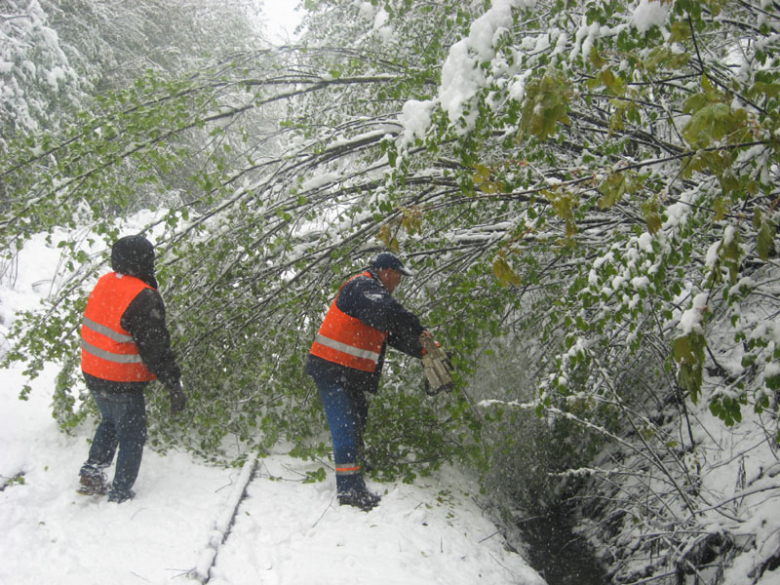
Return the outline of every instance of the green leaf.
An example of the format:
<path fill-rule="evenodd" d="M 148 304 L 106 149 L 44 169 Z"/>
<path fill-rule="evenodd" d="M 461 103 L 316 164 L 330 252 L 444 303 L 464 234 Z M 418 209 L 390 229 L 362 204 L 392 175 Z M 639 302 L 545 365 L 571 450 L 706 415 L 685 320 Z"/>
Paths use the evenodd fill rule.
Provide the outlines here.
<path fill-rule="evenodd" d="M 667 45 L 651 49 L 643 64 L 650 73 L 654 73 L 660 68 L 671 70 L 677 70 L 682 69 L 690 62 L 690 54 L 674 51 Z M 690 31 L 687 26 L 683 26 L 683 35 L 690 36 Z"/>
<path fill-rule="evenodd" d="M 693 113 L 692 117 L 683 129 L 683 136 L 690 145 L 696 148 L 707 148 L 711 143 L 720 141 L 727 137 L 735 142 L 741 140 L 745 135 L 750 133 L 746 112 L 742 109 L 733 111 L 727 103 L 718 102 L 701 105 L 698 97 L 687 100 L 686 105 Z"/>
<path fill-rule="evenodd" d="M 607 63 L 606 59 L 603 58 L 596 47 L 592 45 L 589 57 L 590 61 L 594 68 L 600 69 L 606 65 Z"/>
<path fill-rule="evenodd" d="M 698 398 L 701 390 L 703 378 L 704 352 L 707 342 L 701 333 L 693 331 L 688 334 L 674 339 L 672 343 L 672 357 L 678 365 L 678 382 L 682 388 L 689 392 L 694 403 L 698 403 Z"/>
<path fill-rule="evenodd" d="M 612 173 L 599 185 L 599 189 L 603 195 L 599 200 L 598 203 L 600 209 L 609 209 L 622 200 L 624 195 L 635 193 L 643 187 L 645 178 L 631 171 L 625 171 Z"/>
<path fill-rule="evenodd" d="M 757 253 L 762 260 L 767 260 L 774 249 L 774 242 L 776 234 L 776 226 L 771 222 L 763 219 L 757 238 Z"/>
<path fill-rule="evenodd" d="M 659 232 L 663 225 L 663 222 L 658 203 L 655 199 L 644 203 L 642 207 L 644 213 L 644 217 L 649 233 L 654 235 Z"/>
<path fill-rule="evenodd" d="M 558 122 L 569 125 L 571 122 L 568 116 L 568 108 L 571 95 L 571 83 L 559 72 L 547 73 L 543 78 L 531 80 L 527 85 L 522 110 L 521 130 L 527 135 L 531 135 L 543 140 L 554 134 Z"/>
<path fill-rule="evenodd" d="M 730 207 L 727 199 L 723 197 L 719 197 L 714 201 L 713 207 L 715 214 L 715 221 L 720 221 L 724 219 L 728 213 Z"/>
<path fill-rule="evenodd" d="M 721 246 L 719 256 L 723 266 L 729 271 L 730 281 L 732 285 L 736 284 L 739 273 L 739 266 L 741 259 L 741 251 L 739 233 L 735 230 L 733 234 L 728 241 L 724 241 Z"/>
<path fill-rule="evenodd" d="M 510 285 L 519 286 L 521 283 L 521 279 L 502 256 L 496 258 L 493 264 L 493 271 L 500 284 L 503 286 Z"/>
<path fill-rule="evenodd" d="M 492 170 L 486 166 L 478 164 L 475 168 L 475 173 L 473 177 L 474 186 L 478 188 L 485 193 L 492 194 L 505 191 L 505 190 L 502 184 L 494 179 Z"/>

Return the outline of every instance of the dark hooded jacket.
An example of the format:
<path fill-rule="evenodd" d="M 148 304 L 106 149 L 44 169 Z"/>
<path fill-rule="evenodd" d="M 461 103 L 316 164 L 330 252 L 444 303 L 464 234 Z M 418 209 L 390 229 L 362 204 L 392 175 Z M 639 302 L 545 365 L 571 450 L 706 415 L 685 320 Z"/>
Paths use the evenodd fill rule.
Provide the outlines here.
<path fill-rule="evenodd" d="M 111 263 L 112 269 L 116 272 L 138 278 L 153 288 L 142 290 L 130 304 L 121 318 L 121 326 L 131 334 L 138 347 L 142 359 L 147 368 L 168 388 L 172 388 L 180 383 L 181 373 L 170 344 L 170 336 L 166 323 L 164 302 L 157 289 L 158 284 L 155 275 L 155 257 L 153 245 L 141 235 L 123 237 L 115 243 L 112 249 Z M 110 393 L 142 391 L 147 382 L 114 382 L 101 379 L 84 373 L 87 384 L 91 391 Z"/>
<path fill-rule="evenodd" d="M 368 269 L 370 276 L 360 276 L 351 280 L 344 285 L 337 299 L 337 307 L 343 312 L 378 330 L 387 332 L 388 336 L 387 342 L 382 348 L 377 368 L 375 372 L 366 372 L 337 364 L 311 354 L 308 355 L 307 373 L 315 379 L 323 377 L 330 378 L 342 378 L 353 388 L 372 393 L 377 393 L 387 345 L 416 358 L 422 358 L 422 346 L 419 341 L 419 336 L 425 329 L 421 324 L 417 316 L 410 312 L 391 296 L 374 270 Z"/>

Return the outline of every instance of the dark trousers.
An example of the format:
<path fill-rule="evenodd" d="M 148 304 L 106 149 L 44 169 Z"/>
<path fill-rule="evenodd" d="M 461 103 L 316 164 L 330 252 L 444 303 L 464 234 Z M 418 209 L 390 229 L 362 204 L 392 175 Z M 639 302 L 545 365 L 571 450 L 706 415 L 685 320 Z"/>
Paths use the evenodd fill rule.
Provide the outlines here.
<path fill-rule="evenodd" d="M 95 433 L 87 461 L 81 469 L 82 474 L 100 473 L 104 469 L 110 466 L 118 449 L 115 474 L 112 484 L 112 491 L 119 493 L 127 493 L 135 482 L 140 468 L 143 450 L 147 435 L 145 400 L 143 392 L 134 392 L 111 394 L 93 392 L 92 395 L 101 414 L 101 421 Z"/>
<path fill-rule="evenodd" d="M 314 380 L 317 385 L 326 414 L 331 434 L 336 472 L 337 491 L 340 495 L 365 486 L 360 467 L 361 452 L 363 447 L 363 434 L 366 427 L 368 415 L 368 402 L 362 389 L 351 387 L 343 376 L 315 376 Z"/>

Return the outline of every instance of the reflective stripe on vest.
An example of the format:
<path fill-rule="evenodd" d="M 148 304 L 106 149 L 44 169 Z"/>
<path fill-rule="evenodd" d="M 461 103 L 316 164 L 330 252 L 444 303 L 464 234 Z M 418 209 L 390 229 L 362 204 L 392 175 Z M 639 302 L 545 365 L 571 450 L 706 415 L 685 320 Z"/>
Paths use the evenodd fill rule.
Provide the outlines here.
<path fill-rule="evenodd" d="M 360 349 L 324 336 L 319 334 L 315 335 L 315 342 L 336 350 L 349 354 L 358 358 L 366 359 L 378 362 L 380 354 L 374 351 Z"/>
<path fill-rule="evenodd" d="M 101 277 L 89 298 L 82 326 L 82 371 L 101 379 L 119 382 L 146 382 L 157 378 L 144 365 L 137 346 L 129 332 L 121 327 L 121 319 L 130 304 L 141 291 L 151 287 L 137 278 L 116 273 L 110 273 Z"/>
<path fill-rule="evenodd" d="M 361 321 L 346 314 L 337 307 L 337 301 L 343 287 L 354 278 L 363 277 L 371 277 L 370 273 L 366 272 L 349 279 L 341 288 L 329 309 L 311 348 L 310 353 L 325 360 L 355 369 L 368 372 L 375 372 L 387 335 L 386 333 L 365 324 Z"/>

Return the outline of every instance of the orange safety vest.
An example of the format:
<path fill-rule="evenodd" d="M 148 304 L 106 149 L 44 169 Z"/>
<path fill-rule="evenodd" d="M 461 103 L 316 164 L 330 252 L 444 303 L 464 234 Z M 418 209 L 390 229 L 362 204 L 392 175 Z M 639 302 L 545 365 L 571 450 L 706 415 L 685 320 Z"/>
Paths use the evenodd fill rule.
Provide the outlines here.
<path fill-rule="evenodd" d="M 81 334 L 82 358 L 82 370 L 86 373 L 101 379 L 119 382 L 144 382 L 155 380 L 156 376 L 144 365 L 137 346 L 130 333 L 121 326 L 121 319 L 127 308 L 143 289 L 152 287 L 135 277 L 112 272 L 101 277 L 90 295 L 85 312 Z"/>
<path fill-rule="evenodd" d="M 331 362 L 355 369 L 367 372 L 376 372 L 380 355 L 388 334 L 367 325 L 358 319 L 348 315 L 337 307 L 337 301 L 343 287 L 353 279 L 362 276 L 372 277 L 369 272 L 365 272 L 348 280 L 341 288 L 329 309 L 310 350 L 311 354 Z"/>

